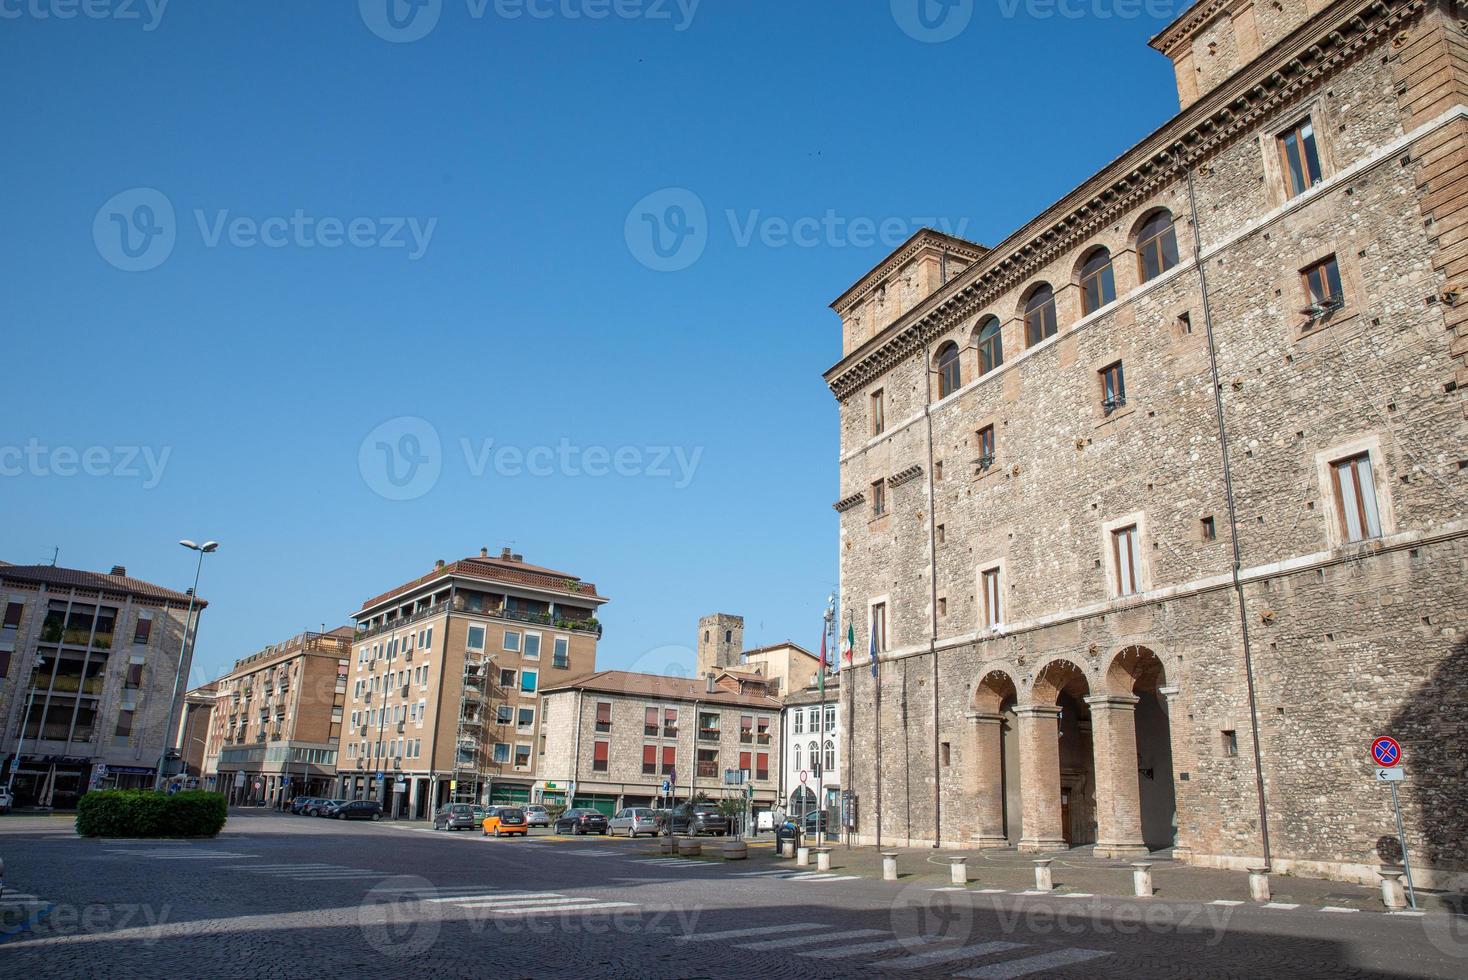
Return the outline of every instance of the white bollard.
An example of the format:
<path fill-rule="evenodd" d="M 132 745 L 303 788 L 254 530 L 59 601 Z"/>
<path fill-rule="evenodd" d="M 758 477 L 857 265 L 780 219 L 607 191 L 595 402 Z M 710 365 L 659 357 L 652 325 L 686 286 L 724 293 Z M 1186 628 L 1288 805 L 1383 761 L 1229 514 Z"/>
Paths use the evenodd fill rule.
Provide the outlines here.
<path fill-rule="evenodd" d="M 781 841 L 780 850 L 781 857 L 790 858 L 794 856 L 794 844 L 793 839 L 787 838 Z"/>
<path fill-rule="evenodd" d="M 1267 867 L 1261 866 L 1249 867 L 1249 890 L 1251 900 L 1257 902 L 1269 902 L 1271 898 L 1271 893 Z"/>
<path fill-rule="evenodd" d="M 831 867 L 831 852 L 829 848 L 821 848 L 816 851 L 818 871 L 830 871 Z"/>
<path fill-rule="evenodd" d="M 1406 895 L 1403 885 L 1403 868 L 1382 867 L 1377 870 L 1381 878 L 1381 893 L 1384 906 L 1390 911 L 1397 911 L 1407 907 Z"/>
<path fill-rule="evenodd" d="M 888 881 L 898 881 L 897 862 L 898 852 L 882 852 L 883 864 L 883 880 Z"/>
<path fill-rule="evenodd" d="M 1153 897 L 1153 888 L 1150 862 L 1132 862 L 1134 887 L 1134 894 L 1138 897 Z"/>
<path fill-rule="evenodd" d="M 1035 887 L 1037 891 L 1053 891 L 1052 875 L 1050 866 L 1053 859 L 1035 859 Z"/>
<path fill-rule="evenodd" d="M 806 846 L 802 846 L 796 849 L 796 862 L 798 866 L 809 866 L 810 847 Z"/>
<path fill-rule="evenodd" d="M 950 857 L 950 879 L 952 884 L 959 885 L 965 885 L 967 882 L 966 865 L 967 857 Z"/>

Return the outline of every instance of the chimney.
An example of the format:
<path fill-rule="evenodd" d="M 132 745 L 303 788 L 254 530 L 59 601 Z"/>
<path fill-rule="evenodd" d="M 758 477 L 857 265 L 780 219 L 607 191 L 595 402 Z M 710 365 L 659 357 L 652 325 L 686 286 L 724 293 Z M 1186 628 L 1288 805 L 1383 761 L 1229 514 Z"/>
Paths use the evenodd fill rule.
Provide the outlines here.
<path fill-rule="evenodd" d="M 114 565 L 109 574 L 112 576 L 124 577 L 127 575 L 125 566 L 121 565 Z"/>
<path fill-rule="evenodd" d="M 503 547 L 500 557 L 503 560 L 511 560 L 512 556 L 511 548 L 507 547 Z"/>
<path fill-rule="evenodd" d="M 480 558 L 487 558 L 489 553 L 487 547 L 481 547 L 480 552 Z"/>
<path fill-rule="evenodd" d="M 445 565 L 445 561 L 441 559 L 436 560 L 434 567 L 435 571 L 443 569 Z"/>
<path fill-rule="evenodd" d="M 714 673 L 710 672 L 706 674 L 705 681 L 706 681 L 705 692 L 707 693 L 714 693 L 716 689 L 715 684 L 715 677 Z"/>
<path fill-rule="evenodd" d="M 511 560 L 518 563 L 523 563 L 523 554 L 516 553 L 512 555 Z"/>

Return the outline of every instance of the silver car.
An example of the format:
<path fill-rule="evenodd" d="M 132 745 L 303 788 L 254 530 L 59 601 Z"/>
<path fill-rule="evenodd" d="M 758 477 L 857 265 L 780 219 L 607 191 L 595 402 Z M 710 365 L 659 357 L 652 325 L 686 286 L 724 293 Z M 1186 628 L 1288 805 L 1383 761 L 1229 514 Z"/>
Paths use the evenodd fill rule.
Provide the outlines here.
<path fill-rule="evenodd" d="M 523 808 L 527 821 L 527 827 L 550 827 L 550 822 L 549 812 L 544 805 L 528 805 Z"/>
<path fill-rule="evenodd" d="M 643 834 L 656 836 L 658 830 L 653 809 L 644 807 L 623 808 L 616 812 L 609 822 L 609 833 L 614 836 L 623 832 L 631 839 Z"/>

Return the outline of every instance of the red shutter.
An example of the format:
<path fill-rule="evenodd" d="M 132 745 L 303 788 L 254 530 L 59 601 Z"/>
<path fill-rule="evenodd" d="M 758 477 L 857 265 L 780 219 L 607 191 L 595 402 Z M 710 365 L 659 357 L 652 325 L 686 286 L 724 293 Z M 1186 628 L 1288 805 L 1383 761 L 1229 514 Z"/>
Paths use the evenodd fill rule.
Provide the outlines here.
<path fill-rule="evenodd" d="M 664 746 L 662 750 L 662 769 L 665 774 L 670 771 L 675 767 L 676 751 L 676 746 Z"/>
<path fill-rule="evenodd" d="M 644 745 L 643 752 L 643 762 L 644 766 L 655 766 L 657 758 L 657 746 L 653 745 Z"/>
<path fill-rule="evenodd" d="M 609 743 L 605 741 L 596 741 L 594 744 L 594 761 L 603 764 L 607 762 L 609 753 Z"/>
<path fill-rule="evenodd" d="M 751 753 L 747 751 L 741 751 L 739 757 L 739 768 L 746 771 L 751 769 Z"/>

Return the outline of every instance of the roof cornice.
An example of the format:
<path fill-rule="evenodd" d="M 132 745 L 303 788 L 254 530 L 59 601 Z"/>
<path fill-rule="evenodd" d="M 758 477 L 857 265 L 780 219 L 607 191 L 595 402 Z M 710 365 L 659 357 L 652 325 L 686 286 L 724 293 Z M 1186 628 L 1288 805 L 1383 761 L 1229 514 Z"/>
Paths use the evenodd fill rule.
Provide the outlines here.
<path fill-rule="evenodd" d="M 1253 0 L 1198 0 L 1149 41 L 1149 46 L 1170 57 L 1172 49 L 1182 42 L 1192 37 L 1200 27 L 1231 6 L 1241 6 Z"/>
<path fill-rule="evenodd" d="M 1218 88 L 1183 111 L 995 247 L 950 282 L 837 363 L 823 377 L 840 401 L 1028 278 L 1045 265 L 1153 196 L 1160 187 L 1177 179 L 1295 97 L 1428 6 L 1428 0 L 1340 0 L 1287 36 Z"/>
<path fill-rule="evenodd" d="M 831 303 L 830 308 L 842 315 L 865 299 L 882 282 L 916 256 L 926 250 L 961 255 L 974 262 L 988 252 L 986 246 L 971 242 L 925 227 L 915 233 Z"/>

